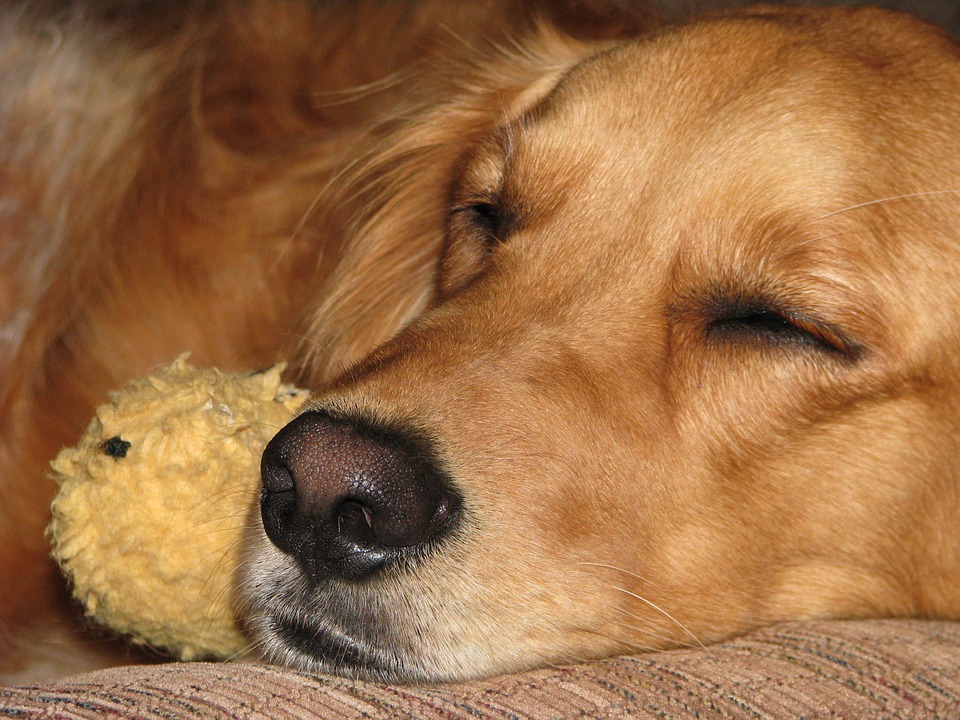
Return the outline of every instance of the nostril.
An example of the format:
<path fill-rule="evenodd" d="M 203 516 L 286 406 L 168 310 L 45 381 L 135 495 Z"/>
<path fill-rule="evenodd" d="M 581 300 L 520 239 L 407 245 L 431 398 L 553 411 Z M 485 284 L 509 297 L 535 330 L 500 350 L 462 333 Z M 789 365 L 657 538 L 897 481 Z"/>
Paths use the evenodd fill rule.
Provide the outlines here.
<path fill-rule="evenodd" d="M 352 538 L 357 545 L 365 545 L 372 546 L 379 541 L 373 530 L 372 513 L 366 506 L 355 500 L 344 500 L 337 510 L 337 531 L 340 536 Z"/>
<path fill-rule="evenodd" d="M 407 433 L 391 431 L 357 421 L 336 419 L 320 412 L 307 412 L 290 423 L 270 442 L 262 458 L 263 492 L 260 509 L 267 535 L 280 549 L 295 556 L 307 573 L 315 579 L 323 572 L 358 580 L 430 543 L 456 524 L 461 500 L 433 458 L 428 443 Z"/>
<path fill-rule="evenodd" d="M 363 505 L 364 517 L 377 541 L 387 546 L 396 548 L 413 547 L 425 543 L 450 521 L 454 508 L 453 494 L 436 487 L 431 487 L 428 482 L 412 488 L 408 487 L 394 491 L 393 497 L 383 498 L 376 509 Z"/>
<path fill-rule="evenodd" d="M 289 467 L 280 458 L 262 460 L 261 467 L 262 484 L 264 490 L 273 493 L 290 492 L 294 491 L 295 487 L 293 475 Z"/>
<path fill-rule="evenodd" d="M 280 458 L 263 456 L 261 463 L 262 490 L 261 495 L 261 514 L 265 531 L 269 539 L 278 547 L 288 553 L 296 553 L 303 541 L 304 529 L 298 521 L 298 508 L 293 473 Z"/>
<path fill-rule="evenodd" d="M 373 516 L 372 511 L 365 505 L 358 501 L 354 500 L 346 500 L 340 505 L 339 512 L 341 522 L 355 527 L 359 530 L 368 529 L 372 534 Z"/>

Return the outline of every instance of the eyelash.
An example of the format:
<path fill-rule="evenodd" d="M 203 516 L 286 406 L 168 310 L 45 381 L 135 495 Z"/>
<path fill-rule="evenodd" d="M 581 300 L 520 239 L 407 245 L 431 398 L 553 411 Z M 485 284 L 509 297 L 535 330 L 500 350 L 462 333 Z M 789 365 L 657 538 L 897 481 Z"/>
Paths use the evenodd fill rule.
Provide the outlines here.
<path fill-rule="evenodd" d="M 499 244 L 505 240 L 513 230 L 516 220 L 512 213 L 506 210 L 498 199 L 478 198 L 464 203 L 452 209 L 452 216 L 464 218 L 470 227 L 480 232 L 484 238 L 491 245 Z"/>
<path fill-rule="evenodd" d="M 825 353 L 856 360 L 860 353 L 860 348 L 829 325 L 800 312 L 780 308 L 773 304 L 759 302 L 753 303 L 729 302 L 719 303 L 721 307 L 713 312 L 713 318 L 707 329 L 708 336 L 718 341 L 733 341 L 744 340 L 761 342 L 778 347 L 805 347 Z"/>

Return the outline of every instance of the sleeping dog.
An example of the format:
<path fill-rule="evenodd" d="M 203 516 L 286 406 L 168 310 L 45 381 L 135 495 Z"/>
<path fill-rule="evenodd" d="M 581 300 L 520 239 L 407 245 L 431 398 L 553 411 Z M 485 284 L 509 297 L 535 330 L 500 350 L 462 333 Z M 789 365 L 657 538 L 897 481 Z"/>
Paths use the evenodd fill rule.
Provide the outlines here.
<path fill-rule="evenodd" d="M 960 53 L 945 35 L 904 16 L 878 10 L 746 9 L 663 30 L 642 7 L 620 2 L 227 1 L 208 4 L 5 9 L 0 66 L 0 272 L 4 516 L 0 524 L 4 627 L 30 623 L 3 652 L 9 666 L 29 639 L 34 661 L 69 670 L 109 661 L 75 632 L 42 539 L 51 487 L 42 468 L 59 445 L 72 441 L 105 390 L 189 348 L 196 362 L 241 369 L 292 357 L 291 377 L 316 389 L 309 407 L 277 435 L 263 457 L 263 498 L 252 518 L 237 588 L 253 644 L 269 658 L 301 667 L 394 680 L 451 680 L 626 652 L 704 644 L 781 619 L 902 616 L 960 618 Z"/>

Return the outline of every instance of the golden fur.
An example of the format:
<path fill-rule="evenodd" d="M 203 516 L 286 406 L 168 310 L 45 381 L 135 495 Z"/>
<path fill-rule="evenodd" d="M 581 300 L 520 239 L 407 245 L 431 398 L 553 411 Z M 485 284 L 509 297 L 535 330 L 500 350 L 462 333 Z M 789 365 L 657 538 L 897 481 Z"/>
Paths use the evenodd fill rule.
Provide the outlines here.
<path fill-rule="evenodd" d="M 628 41 L 654 22 L 642 9 L 622 3 L 472 3 L 393 0 L 316 4 L 250 0 L 141 11 L 135 24 L 118 8 L 6 10 L 0 20 L 0 302 L 2 383 L 0 630 L 31 623 L 33 657 L 16 641 L 2 650 L 9 673 L 48 649 L 60 672 L 106 661 L 74 629 L 42 537 L 51 488 L 43 467 L 58 447 L 73 440 L 106 390 L 189 348 L 196 363 L 248 369 L 290 356 L 298 379 L 318 388 L 314 407 L 409 428 L 429 437 L 465 502 L 461 532 L 407 571 L 349 587 L 307 586 L 294 562 L 253 529 L 240 586 L 255 639 L 272 657 L 310 667 L 404 679 L 453 679 L 633 650 L 705 643 L 786 617 L 960 616 L 960 152 L 960 59 L 955 45 L 932 28 L 886 11 L 756 9 Z M 273 613 L 290 606 L 305 626 L 334 627 L 381 665 L 361 668 L 287 647 L 270 633 Z"/>

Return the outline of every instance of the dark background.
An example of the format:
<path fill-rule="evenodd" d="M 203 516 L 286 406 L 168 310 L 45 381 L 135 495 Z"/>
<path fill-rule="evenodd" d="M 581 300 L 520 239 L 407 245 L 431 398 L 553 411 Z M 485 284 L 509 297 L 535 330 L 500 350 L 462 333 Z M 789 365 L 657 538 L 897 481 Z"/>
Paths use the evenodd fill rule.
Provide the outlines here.
<path fill-rule="evenodd" d="M 767 0 L 767 4 L 817 5 L 871 5 L 904 11 L 940 26 L 952 34 L 954 38 L 960 40 L 960 0 L 867 0 L 834 0 L 826 2 L 822 0 L 793 0 L 789 2 L 779 2 L 775 0 Z M 667 19 L 684 19 L 711 10 L 754 4 L 743 0 L 651 0 L 655 5 L 659 7 Z"/>

